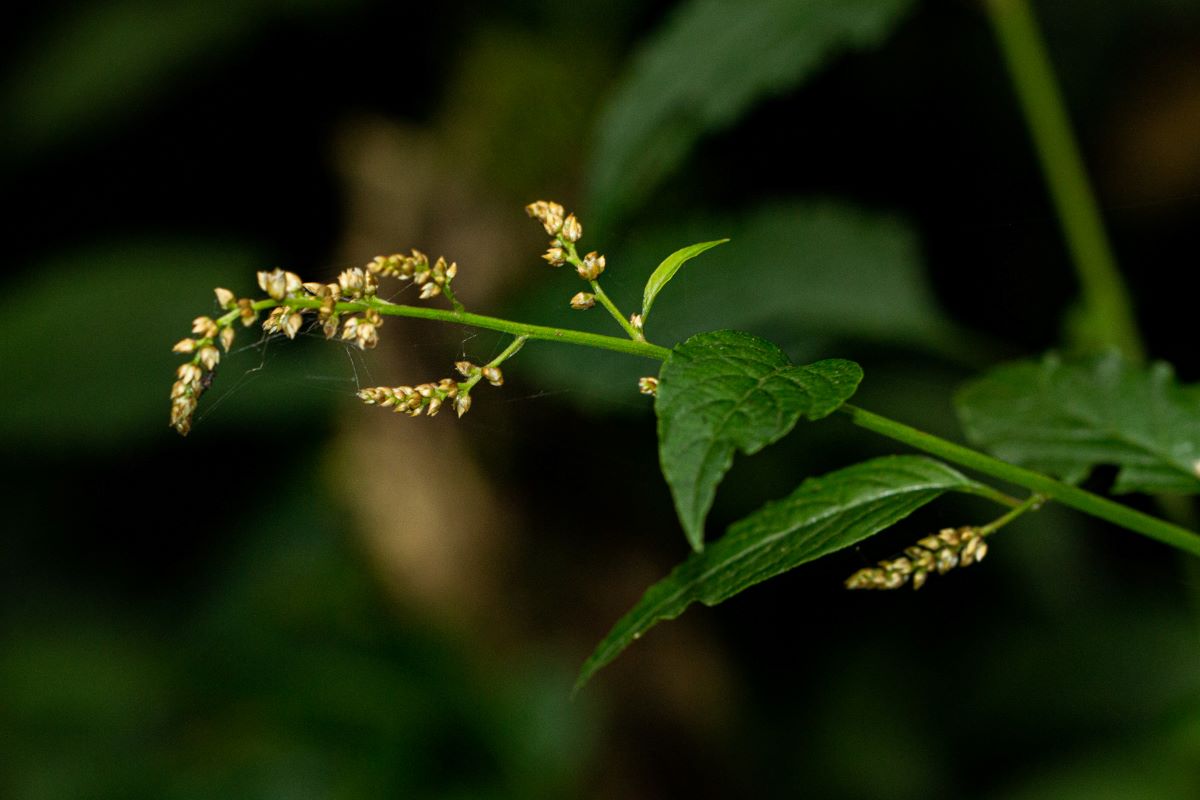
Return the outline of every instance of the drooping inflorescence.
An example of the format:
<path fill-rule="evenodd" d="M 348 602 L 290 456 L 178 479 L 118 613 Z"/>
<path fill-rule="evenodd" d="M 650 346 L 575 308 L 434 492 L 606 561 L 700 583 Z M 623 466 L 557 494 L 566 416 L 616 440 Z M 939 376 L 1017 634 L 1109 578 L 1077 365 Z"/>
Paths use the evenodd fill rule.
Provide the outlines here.
<path fill-rule="evenodd" d="M 193 320 L 192 336 L 175 343 L 173 351 L 193 356 L 178 368 L 171 392 L 170 425 L 182 435 L 188 435 L 199 399 L 211 383 L 220 357 L 217 342 L 228 352 L 235 338 L 236 322 L 250 327 L 264 310 L 268 313 L 261 326 L 267 334 L 281 334 L 293 340 L 308 321 L 314 320 L 327 339 L 338 337 L 365 350 L 376 347 L 383 320 L 377 295 L 380 278 L 392 278 L 421 287 L 420 299 L 428 299 L 444 294 L 457 311 L 463 310 L 451 288 L 458 266 L 440 257 L 432 263 L 426 255 L 414 249 L 411 255 L 378 256 L 364 267 L 343 270 L 332 283 L 305 282 L 295 273 L 279 269 L 257 272 L 257 284 L 266 296 L 258 299 L 240 298 L 226 288 L 215 289 L 217 303 L 224 313 L 216 318 L 201 316 Z"/>
<path fill-rule="evenodd" d="M 965 567 L 983 560 L 988 550 L 988 546 L 980 529 L 968 526 L 942 529 L 938 534 L 925 537 L 918 541 L 916 545 L 906 548 L 904 556 L 879 562 L 878 566 L 858 570 L 844 582 L 847 589 L 896 589 L 911 581 L 913 588 L 920 589 L 932 572 L 943 574 L 957 567 Z"/>
<path fill-rule="evenodd" d="M 487 365 L 480 367 L 467 360 L 456 361 L 455 367 L 465 380 L 459 381 L 449 378 L 444 378 L 434 383 L 425 383 L 414 386 L 376 387 L 364 389 L 358 392 L 358 397 L 368 404 L 381 406 L 409 416 L 419 416 L 422 412 L 431 417 L 437 415 L 445 403 L 451 403 L 459 418 L 470 409 L 472 401 L 470 391 L 482 379 L 496 387 L 503 385 L 503 376 L 498 364 L 515 354 L 524 342 L 524 337 L 518 337 L 503 353 Z"/>

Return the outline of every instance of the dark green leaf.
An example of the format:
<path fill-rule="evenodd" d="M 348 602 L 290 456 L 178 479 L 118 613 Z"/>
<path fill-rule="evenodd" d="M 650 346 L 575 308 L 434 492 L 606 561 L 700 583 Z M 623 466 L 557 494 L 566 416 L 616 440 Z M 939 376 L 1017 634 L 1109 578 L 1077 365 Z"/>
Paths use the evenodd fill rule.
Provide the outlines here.
<path fill-rule="evenodd" d="M 727 534 L 701 553 L 694 553 L 663 580 L 651 587 L 600 643 L 581 669 L 577 689 L 658 621 L 677 618 L 693 601 L 713 606 L 755 584 L 803 564 L 856 543 L 883 530 L 950 490 L 975 492 L 979 485 L 939 462 L 916 456 L 894 456 L 875 459 L 804 481 L 789 497 L 772 502 L 730 527 Z"/>
<path fill-rule="evenodd" d="M 1039 362 L 1027 361 L 1002 366 L 964 387 L 956 397 L 959 416 L 970 440 L 1001 458 L 1063 477 L 1072 482 L 1082 480 L 1097 464 L 1121 467 L 1114 489 L 1118 492 L 1200 493 L 1200 385 L 1180 386 L 1165 362 L 1144 369 L 1125 363 L 1117 353 L 1085 360 L 1068 362 L 1052 354 Z"/>
<path fill-rule="evenodd" d="M 696 335 L 674 349 L 661 372 L 656 406 L 661 467 L 672 492 L 679 517 L 693 550 L 703 550 L 704 521 L 714 499 L 716 487 L 730 467 L 735 449 L 750 455 L 787 434 L 802 416 L 815 420 L 827 416 L 853 395 L 863 375 L 855 362 L 833 359 L 795 367 L 774 344 L 750 334 L 734 331 L 716 331 Z"/>
<path fill-rule="evenodd" d="M 643 295 L 642 316 L 644 322 L 648 316 L 654 301 L 660 291 L 666 286 L 685 263 L 711 248 L 729 241 L 728 238 L 718 240 L 698 243 L 677 250 L 662 261 L 652 274 L 646 284 Z"/>
<path fill-rule="evenodd" d="M 798 84 L 839 51 L 872 46 L 881 41 L 912 0 L 766 0 L 752 3 L 694 0 L 681 6 L 660 32 L 643 47 L 603 113 L 590 163 L 591 191 L 588 209 L 595 225 L 608 226 L 635 209 L 660 182 L 682 165 L 694 143 L 703 135 L 730 126 L 760 98 L 776 95 Z"/>

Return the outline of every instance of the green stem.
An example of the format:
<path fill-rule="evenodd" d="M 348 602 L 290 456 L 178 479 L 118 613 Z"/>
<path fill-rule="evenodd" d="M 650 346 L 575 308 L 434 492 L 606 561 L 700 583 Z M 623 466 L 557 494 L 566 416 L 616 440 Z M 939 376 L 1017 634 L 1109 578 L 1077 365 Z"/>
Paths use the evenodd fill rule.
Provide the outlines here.
<path fill-rule="evenodd" d="M 840 410 L 849 415 L 856 425 L 949 461 L 1024 487 L 1063 504 L 1195 555 L 1200 555 L 1200 535 L 1186 529 L 1028 469 L 1016 466 L 846 403 Z"/>
<path fill-rule="evenodd" d="M 527 336 L 517 336 L 504 350 L 490 361 L 486 366 L 499 366 L 518 352 L 524 345 L 527 340 Z"/>
<path fill-rule="evenodd" d="M 485 365 L 487 367 L 497 367 L 516 354 L 524 345 L 527 340 L 527 336 L 517 336 L 503 351 Z M 473 370 L 473 374 L 464 381 L 459 383 L 460 391 L 470 391 L 482 378 L 482 370 Z"/>
<path fill-rule="evenodd" d="M 644 334 L 635 328 L 603 290 L 597 279 L 590 279 L 589 283 L 594 295 L 633 341 L 645 341 Z M 583 275 L 583 261 L 579 256 L 575 244 L 559 235 L 556 239 L 558 245 L 564 249 L 566 254 L 566 262 L 575 267 Z"/>
<path fill-rule="evenodd" d="M 1003 461 L 846 403 L 840 410 L 849 415 L 856 425 L 949 461 L 1026 488 L 1043 496 L 1195 555 L 1200 555 L 1200 535 L 1186 529 L 1033 471 Z M 470 313 L 395 304 L 373 298 L 365 301 L 337 303 L 336 309 L 341 312 L 361 312 L 371 307 L 382 315 L 414 318 L 456 323 L 508 333 L 524 338 L 561 342 L 604 349 L 662 361 L 670 356 L 671 350 L 654 344 L 573 330 L 526 324 Z M 282 302 L 292 308 L 319 308 L 321 301 L 315 298 L 290 298 Z M 1012 498 L 992 489 L 982 494 L 1006 505 L 1012 505 Z M 259 312 L 281 304 L 270 298 L 254 302 L 253 308 Z M 233 309 L 218 320 L 221 325 L 232 324 L 239 312 Z M 515 341 L 508 347 L 514 351 L 520 345 Z"/>
<path fill-rule="evenodd" d="M 451 304 L 454 310 L 458 312 L 465 312 L 465 308 L 453 291 L 451 285 L 451 281 L 447 280 L 442 287 L 443 292 L 447 299 Z"/>
<path fill-rule="evenodd" d="M 626 332 L 630 338 L 636 341 L 645 341 L 643 334 L 632 326 L 631 322 L 624 317 L 622 313 L 603 290 L 597 280 L 591 280 L 590 285 L 597 300 L 603 305 Z"/>
<path fill-rule="evenodd" d="M 1100 344 L 1119 347 L 1129 358 L 1140 362 L 1145 355 L 1126 287 L 1118 269 L 1083 162 L 1043 40 L 1027 0 L 985 0 L 991 21 L 1026 119 L 1070 251 L 1081 288 L 1089 335 L 1101 338 Z"/>
<path fill-rule="evenodd" d="M 1037 511 L 1046 501 L 1046 496 L 1035 493 L 1005 514 L 988 524 L 977 528 L 979 535 L 986 537 L 1003 527 L 1018 517 L 1030 511 Z"/>
<path fill-rule="evenodd" d="M 454 323 L 503 332 L 532 339 L 561 342 L 609 350 L 651 359 L 666 360 L 671 350 L 651 343 L 574 330 L 527 324 L 473 313 L 397 304 L 375 298 L 371 300 L 340 302 L 334 307 L 340 312 L 359 312 L 372 308 L 382 315 L 422 319 Z M 316 298 L 290 298 L 283 303 L 294 308 L 319 308 L 322 302 Z M 268 299 L 255 302 L 254 308 L 261 311 L 280 305 L 277 301 Z M 230 312 L 229 316 L 236 316 L 236 312 Z"/>

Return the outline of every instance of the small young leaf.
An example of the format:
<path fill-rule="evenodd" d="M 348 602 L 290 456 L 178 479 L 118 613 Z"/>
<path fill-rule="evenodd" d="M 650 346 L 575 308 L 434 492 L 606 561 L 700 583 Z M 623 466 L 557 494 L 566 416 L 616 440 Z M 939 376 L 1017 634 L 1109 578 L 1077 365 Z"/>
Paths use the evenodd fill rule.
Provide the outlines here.
<path fill-rule="evenodd" d="M 726 238 L 718 240 L 699 243 L 685 247 L 674 252 L 661 262 L 649 278 L 645 286 L 642 310 L 643 325 L 648 316 L 654 301 L 658 294 L 672 279 L 681 267 L 689 260 L 712 248 L 730 241 Z"/>
<path fill-rule="evenodd" d="M 656 403 L 661 468 L 671 489 L 680 520 L 693 550 L 703 550 L 704 521 L 712 504 L 716 488 L 731 465 L 735 448 L 749 455 L 785 436 L 802 416 L 815 420 L 829 415 L 853 395 L 862 377 L 862 369 L 852 361 L 832 359 L 795 367 L 781 350 L 764 339 L 738 331 L 715 331 L 696 335 L 675 348 L 662 370 Z"/>
<path fill-rule="evenodd" d="M 1051 473 L 1073 482 L 1081 480 L 1097 465 L 1108 464 L 1120 467 L 1114 492 L 1200 493 L 1200 385 L 1182 386 L 1175 381 L 1171 367 L 1163 362 L 1144 369 L 1126 363 L 1117 353 L 1080 361 L 1066 361 L 1052 354 L 1039 362 L 1027 361 L 1002 366 L 961 389 L 956 399 L 959 417 L 970 440 L 1001 458 Z"/>
<path fill-rule="evenodd" d="M 727 533 L 702 553 L 694 553 L 664 579 L 652 586 L 630 612 L 620 619 L 583 665 L 576 686 L 576 690 L 657 622 L 678 617 L 693 601 L 713 606 L 755 584 L 867 538 L 892 525 L 949 490 L 976 492 L 980 486 L 944 464 L 920 456 L 890 456 L 867 461 L 818 477 L 806 479 L 789 497 L 770 503 L 730 527 Z"/>

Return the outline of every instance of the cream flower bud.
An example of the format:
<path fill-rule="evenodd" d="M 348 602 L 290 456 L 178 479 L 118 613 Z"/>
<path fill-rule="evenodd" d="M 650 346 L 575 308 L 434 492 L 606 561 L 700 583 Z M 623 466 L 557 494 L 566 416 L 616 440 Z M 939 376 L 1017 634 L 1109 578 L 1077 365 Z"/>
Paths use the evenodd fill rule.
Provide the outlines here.
<path fill-rule="evenodd" d="M 217 332 L 217 325 L 210 317 L 204 316 L 194 318 L 192 326 L 192 332 L 204 338 L 213 338 Z"/>
<path fill-rule="evenodd" d="M 503 383 L 503 374 L 499 367 L 493 366 L 486 366 L 481 369 L 482 376 L 493 386 L 500 387 Z"/>
<path fill-rule="evenodd" d="M 472 402 L 470 394 L 459 394 L 454 401 L 455 410 L 458 417 L 461 418 L 470 409 Z"/>
<path fill-rule="evenodd" d="M 574 243 L 578 241 L 582 235 L 582 227 L 574 214 L 569 214 L 562 223 L 561 235 L 564 240 Z"/>
<path fill-rule="evenodd" d="M 184 338 L 175 344 L 172 349 L 173 352 L 186 354 L 194 352 L 196 347 L 196 340 L 189 338 Z"/>
<path fill-rule="evenodd" d="M 604 256 L 594 251 L 587 254 L 582 261 L 577 267 L 577 271 L 581 278 L 589 281 L 596 280 L 604 271 L 606 264 L 606 260 Z"/>
<path fill-rule="evenodd" d="M 368 322 L 360 323 L 357 327 L 355 337 L 360 349 L 372 349 L 378 345 L 378 335 L 376 325 Z"/>
<path fill-rule="evenodd" d="M 227 310 L 233 308 L 236 304 L 236 297 L 233 292 L 225 288 L 217 287 L 214 291 L 218 304 L 222 308 Z"/>
<path fill-rule="evenodd" d="M 294 339 L 301 327 L 303 322 L 301 314 L 297 311 L 293 311 L 285 316 L 282 322 L 282 330 L 289 339 Z"/>
<path fill-rule="evenodd" d="M 363 294 L 365 287 L 365 278 L 363 270 L 358 268 L 343 270 L 338 277 L 338 284 L 343 294 L 352 297 L 357 297 Z"/>
<path fill-rule="evenodd" d="M 537 201 L 526 206 L 526 211 L 528 215 L 542 223 L 547 234 L 554 235 L 558 234 L 563 225 L 563 219 L 564 209 L 560 204 L 546 201 Z"/>
<path fill-rule="evenodd" d="M 207 370 L 211 371 L 218 365 L 220 358 L 220 354 L 218 349 L 214 346 L 208 345 L 199 350 L 198 357 L 203 365 Z"/>
<path fill-rule="evenodd" d="M 243 325 L 247 327 L 253 324 L 257 320 L 258 312 L 254 310 L 252 301 L 247 298 L 242 298 L 237 301 L 239 315 Z"/>
<path fill-rule="evenodd" d="M 177 370 L 177 378 L 182 382 L 186 384 L 198 383 L 201 379 L 203 375 L 201 368 L 197 365 L 190 362 L 181 365 Z"/>
<path fill-rule="evenodd" d="M 288 293 L 289 273 L 285 273 L 282 269 L 278 268 L 270 272 L 258 271 L 258 281 L 260 288 L 269 295 L 272 299 L 279 300 L 285 299 Z M 296 280 L 298 289 L 299 283 L 298 277 Z"/>
<path fill-rule="evenodd" d="M 580 310 L 585 310 L 591 308 L 595 305 L 595 295 L 591 293 L 579 292 L 571 298 L 570 305 L 573 309 Z"/>

